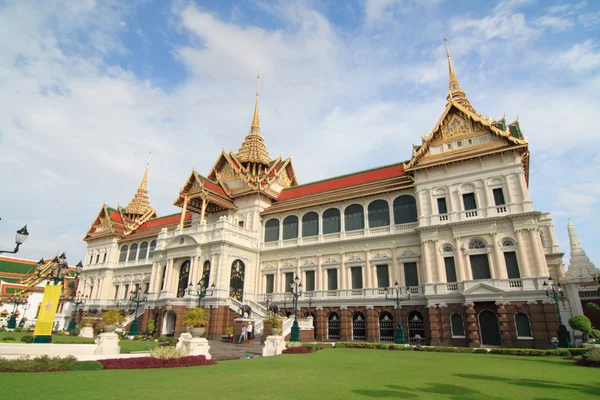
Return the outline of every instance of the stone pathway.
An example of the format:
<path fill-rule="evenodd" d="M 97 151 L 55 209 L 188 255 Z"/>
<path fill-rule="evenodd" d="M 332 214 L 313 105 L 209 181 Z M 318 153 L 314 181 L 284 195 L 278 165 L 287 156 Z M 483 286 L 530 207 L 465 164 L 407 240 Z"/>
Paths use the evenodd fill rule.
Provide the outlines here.
<path fill-rule="evenodd" d="M 210 351 L 213 360 L 217 361 L 222 360 L 228 360 L 239 359 L 248 353 L 252 357 L 259 355 L 262 356 L 262 345 L 256 342 L 253 344 L 234 344 L 216 340 L 210 342 Z"/>

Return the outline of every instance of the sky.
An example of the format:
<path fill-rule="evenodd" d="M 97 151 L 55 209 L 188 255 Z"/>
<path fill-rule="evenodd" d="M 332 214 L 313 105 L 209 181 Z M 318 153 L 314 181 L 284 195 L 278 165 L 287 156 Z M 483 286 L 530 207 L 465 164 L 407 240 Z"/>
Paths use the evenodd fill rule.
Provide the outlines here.
<path fill-rule="evenodd" d="M 222 149 L 237 151 L 249 129 L 254 106 L 256 75 L 260 73 L 260 128 L 271 156 L 292 157 L 299 184 L 410 159 L 413 144 L 430 132 L 443 111 L 448 85 L 448 68 L 443 38 L 447 36 L 457 77 L 474 107 L 485 117 L 518 119 L 531 147 L 530 190 L 535 210 L 552 213 L 556 235 L 568 266 L 567 218 L 571 219 L 590 258 L 600 267 L 600 246 L 593 245 L 600 232 L 600 159 L 597 117 L 600 106 L 600 2 L 545 0 L 467 1 L 433 0 L 278 1 L 54 0 L 0 0 L 0 183 L 0 249 L 12 249 L 15 231 L 27 223 L 30 235 L 17 256 L 36 259 L 66 250 L 70 264 L 84 257 L 86 245 L 82 239 L 104 204 L 127 206 L 140 183 L 149 153 L 151 157 L 148 185 L 151 203 L 161 216 L 181 212 L 172 204 L 193 168 L 207 175 Z"/>

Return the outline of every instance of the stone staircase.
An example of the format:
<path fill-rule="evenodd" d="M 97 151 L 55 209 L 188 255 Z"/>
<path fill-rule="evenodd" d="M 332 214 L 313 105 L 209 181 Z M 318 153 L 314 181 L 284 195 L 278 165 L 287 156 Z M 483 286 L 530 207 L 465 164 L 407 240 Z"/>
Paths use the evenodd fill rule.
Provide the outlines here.
<path fill-rule="evenodd" d="M 254 344 L 237 344 L 214 340 L 216 341 L 209 341 L 210 345 L 210 352 L 212 359 L 216 361 L 240 359 L 247 354 L 251 357 L 262 356 L 262 346 L 259 341 L 255 340 Z"/>

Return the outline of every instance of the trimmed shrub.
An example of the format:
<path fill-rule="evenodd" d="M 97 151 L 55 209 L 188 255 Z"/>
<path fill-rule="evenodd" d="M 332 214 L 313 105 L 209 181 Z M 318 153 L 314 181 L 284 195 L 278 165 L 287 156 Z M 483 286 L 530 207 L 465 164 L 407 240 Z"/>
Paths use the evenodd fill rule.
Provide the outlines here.
<path fill-rule="evenodd" d="M 580 331 L 586 334 L 592 330 L 592 327 L 591 322 L 588 317 L 587 317 L 583 315 L 575 315 L 569 319 L 569 324 L 572 329 Z"/>
<path fill-rule="evenodd" d="M 150 353 L 151 357 L 163 359 L 175 359 L 185 357 L 186 353 L 182 349 L 178 349 L 174 347 L 157 347 L 152 349 Z"/>
<path fill-rule="evenodd" d="M 16 341 L 15 337 L 11 336 L 6 336 L 2 338 L 0 340 L 2 342 L 14 342 Z"/>
<path fill-rule="evenodd" d="M 100 361 L 106 370 L 113 369 L 136 369 L 159 368 L 167 368 L 193 366 L 210 365 L 214 364 L 214 360 L 206 360 L 205 356 L 201 355 L 202 356 L 190 356 L 173 359 L 163 359 L 151 357 L 120 358 L 116 359 L 105 359 Z"/>
<path fill-rule="evenodd" d="M 473 350 L 473 353 L 478 354 L 487 354 L 490 352 L 486 349 L 482 348 L 477 348 Z"/>
<path fill-rule="evenodd" d="M 82 340 L 80 341 L 75 342 L 67 340 L 57 339 L 52 342 L 52 343 L 59 344 L 96 344 L 95 340 L 93 339 Z"/>
<path fill-rule="evenodd" d="M 518 356 L 559 356 L 568 357 L 572 355 L 569 350 L 564 349 L 554 350 L 529 349 L 525 348 L 496 348 L 489 351 L 492 354 L 515 355 Z"/>
<path fill-rule="evenodd" d="M 69 332 L 70 334 L 70 335 L 74 336 L 78 336 L 80 333 L 80 329 L 78 328 L 76 328 L 74 329 Z"/>
<path fill-rule="evenodd" d="M 33 343 L 34 339 L 32 335 L 25 335 L 21 337 L 20 341 L 24 343 Z"/>
<path fill-rule="evenodd" d="M 65 331 L 63 330 L 59 330 L 56 334 L 56 335 L 63 336 L 65 335 Z"/>
<path fill-rule="evenodd" d="M 158 340 L 159 343 L 168 342 L 169 340 L 169 338 L 165 337 L 159 337 Z"/>
<path fill-rule="evenodd" d="M 71 363 L 76 361 L 76 358 L 72 356 L 64 357 L 66 358 L 56 357 L 52 358 L 45 355 L 44 356 L 38 357 L 32 359 L 26 356 L 15 359 L 6 359 L 0 358 L 0 372 L 39 372 L 62 371 L 66 371 Z"/>
<path fill-rule="evenodd" d="M 69 364 L 68 369 L 70 371 L 84 371 L 99 370 L 103 370 L 104 368 L 103 364 L 97 361 L 76 361 Z"/>
<path fill-rule="evenodd" d="M 314 351 L 304 346 L 299 346 L 301 347 L 293 347 L 287 348 L 282 351 L 282 354 L 304 354 L 311 353 Z"/>
<path fill-rule="evenodd" d="M 590 302 L 589 301 L 586 305 L 586 307 L 590 310 L 594 312 L 600 312 L 600 308 L 597 304 Z"/>

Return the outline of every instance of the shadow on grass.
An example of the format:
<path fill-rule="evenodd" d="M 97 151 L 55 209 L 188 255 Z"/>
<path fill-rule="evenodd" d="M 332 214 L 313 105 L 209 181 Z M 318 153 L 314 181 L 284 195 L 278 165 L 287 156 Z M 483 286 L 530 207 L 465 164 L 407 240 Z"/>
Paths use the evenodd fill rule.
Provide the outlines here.
<path fill-rule="evenodd" d="M 456 400 L 478 400 L 484 398 L 487 400 L 505 400 L 505 398 L 491 396 L 487 393 L 483 393 L 477 390 L 457 385 L 434 383 L 426 383 L 427 387 L 417 388 L 409 388 L 397 385 L 385 385 L 384 387 L 389 389 L 375 390 L 352 390 L 353 393 L 367 397 L 382 398 L 420 398 L 419 393 L 428 393 L 445 395 L 447 399 Z"/>
<path fill-rule="evenodd" d="M 558 389 L 567 389 L 576 391 L 593 396 L 597 396 L 600 390 L 600 385 L 594 386 L 590 385 L 566 383 L 558 383 L 550 381 L 530 379 L 513 379 L 505 377 L 473 374 L 455 374 L 455 376 L 467 379 L 471 379 L 491 381 L 501 381 L 507 384 L 518 386 L 522 386 L 530 388 L 534 387 L 535 388 L 555 390 Z"/>

